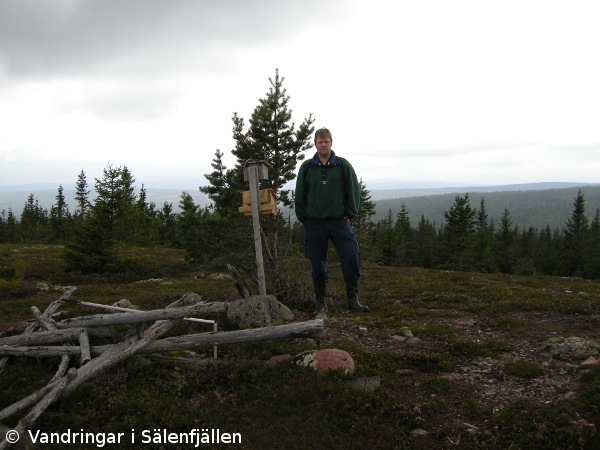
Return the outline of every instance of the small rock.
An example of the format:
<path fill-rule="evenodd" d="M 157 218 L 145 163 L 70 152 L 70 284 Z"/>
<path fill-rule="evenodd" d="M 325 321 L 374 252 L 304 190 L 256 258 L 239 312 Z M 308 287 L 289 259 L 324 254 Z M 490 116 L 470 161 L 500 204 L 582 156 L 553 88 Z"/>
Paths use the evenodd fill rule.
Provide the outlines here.
<path fill-rule="evenodd" d="M 128 299 L 122 299 L 112 304 L 111 306 L 123 308 L 131 308 L 132 304 L 131 303 Z"/>
<path fill-rule="evenodd" d="M 279 313 L 281 317 L 285 323 L 289 323 L 293 321 L 295 319 L 294 315 L 290 309 L 285 305 L 279 301 L 277 301 L 277 304 L 279 308 Z"/>
<path fill-rule="evenodd" d="M 401 342 L 402 342 L 408 339 L 406 336 L 393 335 L 392 337 L 391 335 L 391 339 Z"/>
<path fill-rule="evenodd" d="M 585 367 L 589 367 L 596 366 L 600 364 L 600 361 L 594 357 L 592 356 L 591 356 L 588 358 L 583 362 L 582 362 L 580 366 Z"/>
<path fill-rule="evenodd" d="M 400 369 L 396 371 L 397 374 L 403 376 L 411 375 L 416 371 L 409 369 Z"/>
<path fill-rule="evenodd" d="M 413 338 L 414 336 L 409 327 L 402 327 L 400 331 L 400 333 L 401 335 L 409 338 Z"/>
<path fill-rule="evenodd" d="M 410 431 L 410 434 L 414 436 L 425 436 L 429 434 L 426 430 L 419 428 L 418 428 Z"/>
<path fill-rule="evenodd" d="M 329 370 L 339 371 L 345 374 L 353 373 L 355 369 L 354 361 L 349 353 L 345 351 L 337 349 L 326 349 L 324 350 L 310 351 L 299 354 L 293 358 L 293 363 L 314 368 L 319 374 L 324 374 Z"/>
<path fill-rule="evenodd" d="M 256 328 L 283 324 L 286 321 L 293 320 L 293 315 L 290 310 L 278 301 L 274 295 L 254 295 L 247 299 L 243 299 L 230 302 L 227 312 L 227 319 L 241 329 Z"/>

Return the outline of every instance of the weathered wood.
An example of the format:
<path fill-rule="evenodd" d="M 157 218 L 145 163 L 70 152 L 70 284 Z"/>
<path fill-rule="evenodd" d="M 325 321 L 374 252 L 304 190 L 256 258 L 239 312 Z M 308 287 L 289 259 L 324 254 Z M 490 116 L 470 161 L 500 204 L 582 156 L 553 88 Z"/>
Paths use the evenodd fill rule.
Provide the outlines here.
<path fill-rule="evenodd" d="M 61 362 L 57 371 L 53 378 L 50 380 L 49 384 L 51 384 L 61 378 L 67 372 L 70 360 L 70 356 L 68 355 L 62 355 L 62 357 Z"/>
<path fill-rule="evenodd" d="M 79 339 L 80 349 L 81 350 L 80 365 L 84 365 L 90 361 L 91 359 L 90 347 L 89 338 L 86 329 L 82 328 L 80 331 Z"/>
<path fill-rule="evenodd" d="M 9 361 L 9 357 L 3 357 L 1 358 L 0 359 L 0 375 L 2 374 L 8 365 Z"/>
<path fill-rule="evenodd" d="M 302 322 L 279 326 L 215 333 L 202 333 L 168 338 L 159 340 L 152 343 L 139 354 L 143 354 L 180 349 L 208 347 L 215 345 L 220 345 L 254 341 L 275 340 L 295 338 L 301 338 L 322 339 L 326 337 L 322 320 L 318 319 L 313 321 Z M 61 346 L 43 346 L 29 347 L 1 346 L 0 355 L 5 355 L 39 357 L 51 357 L 65 355 L 78 355 L 80 351 L 79 347 Z M 92 355 L 99 355 L 111 350 L 115 345 L 106 345 L 104 346 L 91 346 Z"/>
<path fill-rule="evenodd" d="M 82 384 L 90 380 L 100 373 L 114 366 L 135 354 L 162 335 L 171 329 L 177 322 L 173 320 L 158 321 L 145 331 L 142 339 L 138 340 L 129 339 L 119 344 L 115 345 L 77 370 L 77 375 L 74 380 L 69 383 L 65 390 L 65 395 L 69 394 Z"/>
<path fill-rule="evenodd" d="M 84 382 L 92 378 L 101 372 L 124 360 L 167 331 L 177 322 L 174 321 L 160 321 L 145 331 L 143 340 L 137 340 L 137 337 L 133 337 L 122 343 L 114 346 L 99 357 L 75 371 L 75 378 L 68 384 L 69 388 L 67 392 L 71 392 Z M 58 347 L 64 349 L 62 361 L 54 378 L 45 386 L 27 397 L 0 411 L 0 422 L 5 419 L 27 408 L 52 391 L 56 398 L 64 392 L 63 388 L 54 388 L 64 380 L 60 377 L 69 365 L 69 354 L 80 354 L 80 347 L 70 346 Z M 198 294 L 187 294 L 178 300 L 172 303 L 167 307 L 175 307 L 193 304 L 203 300 Z M 29 331 L 31 335 L 44 334 L 57 334 L 57 332 L 33 333 Z M 55 400 L 47 396 L 46 400 Z M 77 335 L 81 330 L 75 330 Z M 7 348 L 7 344 L 0 347 Z M 57 347 L 48 347 L 52 349 Z"/>
<path fill-rule="evenodd" d="M 75 287 L 70 287 L 56 300 L 49 305 L 44 312 L 43 315 L 44 318 L 51 318 L 52 314 L 54 314 L 63 302 L 64 300 L 69 298 L 73 292 L 78 288 Z M 25 329 L 24 334 L 30 333 L 36 330 L 39 326 L 39 322 L 36 320 Z M 0 361 L 0 374 L 2 374 L 6 368 L 8 364 L 9 360 L 6 358 L 2 358 Z"/>
<path fill-rule="evenodd" d="M 249 298 L 251 295 L 248 286 L 240 275 L 236 268 L 229 264 L 227 264 L 228 271 L 233 279 L 237 289 L 241 297 L 245 299 Z"/>
<path fill-rule="evenodd" d="M 308 321 L 276 326 L 216 333 L 203 333 L 166 338 L 150 343 L 140 351 L 140 354 L 156 353 L 180 349 L 190 349 L 245 342 L 288 339 L 299 338 L 324 339 L 326 335 L 322 318 Z M 40 357 L 60 356 L 64 354 L 76 355 L 80 353 L 79 347 L 57 346 L 22 347 L 8 346 L 0 346 L 0 355 Z M 106 346 L 92 346 L 90 352 L 94 355 L 103 354 L 112 350 L 116 345 L 108 345 Z"/>
<path fill-rule="evenodd" d="M 68 341 L 78 341 L 80 330 L 76 328 L 68 328 L 64 329 L 51 331 L 42 331 L 0 338 L 0 346 L 5 345 L 22 346 L 51 344 Z M 87 329 L 88 335 L 96 337 L 112 337 L 112 332 L 109 328 L 96 327 Z"/>
<path fill-rule="evenodd" d="M 21 435 L 31 428 L 39 416 L 53 403 L 60 397 L 65 389 L 68 385 L 71 379 L 75 378 L 75 369 L 73 368 L 54 385 L 40 402 L 23 418 L 22 418 L 14 429 Z M 6 439 L 0 443 L 0 450 L 8 448 L 10 444 Z"/>
<path fill-rule="evenodd" d="M 255 255 L 257 267 L 257 272 L 259 284 L 259 291 L 260 295 L 266 295 L 266 289 L 261 237 L 260 231 L 261 229 L 259 219 L 260 210 L 259 183 L 259 168 L 255 161 L 254 164 L 246 165 L 245 170 L 244 168 L 245 176 L 248 178 L 251 201 L 251 205 L 253 225 L 253 229 L 255 249 Z"/>
<path fill-rule="evenodd" d="M 101 304 L 90 302 L 75 300 L 67 300 L 70 302 L 83 306 L 87 306 L 105 309 L 112 311 L 123 312 L 137 312 L 141 310 L 137 309 L 127 308 L 121 307 Z"/>
<path fill-rule="evenodd" d="M 81 354 L 79 346 L 12 346 L 4 345 L 0 347 L 0 355 L 5 356 L 32 357 L 52 357 L 66 355 L 70 355 L 72 356 Z"/>
<path fill-rule="evenodd" d="M 66 299 L 70 298 L 71 294 L 78 288 L 76 287 L 70 287 L 56 300 L 49 305 L 43 313 L 43 317 L 47 318 L 51 318 L 51 317 L 58 309 L 63 303 Z M 39 326 L 38 320 L 30 325 L 26 328 L 25 333 L 28 333 L 36 330 Z"/>
<path fill-rule="evenodd" d="M 56 330 L 56 327 L 53 322 L 55 322 L 51 318 L 46 316 L 42 314 L 36 306 L 32 306 L 30 309 L 32 313 L 35 317 L 40 327 L 47 331 L 51 331 Z"/>
<path fill-rule="evenodd" d="M 322 319 L 318 319 L 308 321 L 295 323 L 284 325 L 215 333 L 204 333 L 166 338 L 154 342 L 142 351 L 142 354 L 149 352 L 156 353 L 179 349 L 191 349 L 221 345 L 256 341 L 277 340 L 295 338 L 301 338 L 322 339 L 326 337 L 326 333 L 324 329 L 324 323 Z"/>
<path fill-rule="evenodd" d="M 111 314 L 97 315 L 66 319 L 56 324 L 57 328 L 61 329 L 75 327 L 93 327 L 122 324 L 128 324 L 144 322 L 150 322 L 158 320 L 168 320 L 179 319 L 190 316 L 221 314 L 226 313 L 228 304 L 224 302 L 203 303 L 205 302 L 190 306 L 184 306 L 176 308 L 167 308 L 158 310 Z"/>

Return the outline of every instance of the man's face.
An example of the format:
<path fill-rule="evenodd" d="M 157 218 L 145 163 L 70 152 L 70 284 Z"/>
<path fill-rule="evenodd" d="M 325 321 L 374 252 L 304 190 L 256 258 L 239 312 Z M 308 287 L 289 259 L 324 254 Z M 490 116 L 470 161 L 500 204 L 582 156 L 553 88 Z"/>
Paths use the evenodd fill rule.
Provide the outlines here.
<path fill-rule="evenodd" d="M 316 139 L 316 146 L 319 157 L 329 159 L 331 154 L 331 150 L 332 142 L 329 136 L 323 135 L 319 135 Z"/>

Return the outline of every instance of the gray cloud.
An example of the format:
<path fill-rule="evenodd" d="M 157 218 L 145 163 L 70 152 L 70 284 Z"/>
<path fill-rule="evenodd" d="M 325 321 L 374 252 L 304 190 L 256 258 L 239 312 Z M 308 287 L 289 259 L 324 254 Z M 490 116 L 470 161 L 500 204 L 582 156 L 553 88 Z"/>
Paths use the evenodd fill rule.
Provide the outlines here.
<path fill-rule="evenodd" d="M 97 86 L 87 88 L 77 100 L 64 100 L 60 108 L 62 112 L 84 111 L 99 118 L 115 121 L 138 121 L 159 119 L 174 109 L 184 94 L 177 86 L 169 83 L 119 83 L 112 86 Z"/>
<path fill-rule="evenodd" d="M 278 0 L 249 1 L 245 0 L 55 0 L 51 2 L 31 0 L 0 0 L 0 67 L 8 77 L 71 75 L 110 70 L 115 63 L 120 66 L 134 60 L 149 60 L 158 68 L 176 70 L 182 67 L 178 65 L 206 55 L 215 58 L 220 47 L 241 50 L 246 47 L 279 43 L 306 27 L 327 22 L 344 15 L 352 6 L 349 2 L 308 0 L 301 2 Z"/>
<path fill-rule="evenodd" d="M 404 158 L 411 157 L 452 157 L 476 153 L 480 154 L 485 153 L 491 153 L 501 151 L 509 151 L 519 149 L 534 149 L 544 144 L 539 143 L 483 143 L 481 144 L 471 144 L 462 146 L 431 148 L 407 148 L 378 150 L 377 157 L 383 157 L 387 158 L 392 157 Z"/>

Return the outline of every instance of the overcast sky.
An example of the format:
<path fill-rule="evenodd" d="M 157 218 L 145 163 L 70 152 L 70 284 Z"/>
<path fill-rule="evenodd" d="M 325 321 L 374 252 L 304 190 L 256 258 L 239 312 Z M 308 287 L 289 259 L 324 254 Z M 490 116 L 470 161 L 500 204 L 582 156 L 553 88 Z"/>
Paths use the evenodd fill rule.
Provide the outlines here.
<path fill-rule="evenodd" d="M 516 1 L 292 0 L 0 0 L 0 186 L 47 182 L 66 185 L 74 183 L 83 169 L 92 185 L 108 164 L 129 167 L 139 186 L 174 180 L 193 186 L 204 185 L 216 148 L 226 153 L 225 164 L 233 167 L 232 113 L 237 112 L 247 123 L 260 98 L 265 97 L 277 67 L 284 81 L 296 126 L 312 113 L 317 127 L 328 126 L 334 134 L 334 151 L 351 162 L 368 187 L 455 186 L 496 185 L 553 181 L 600 183 L 600 1 L 520 0 Z"/>

